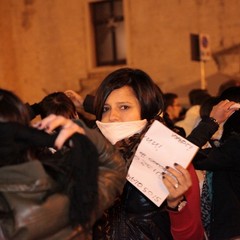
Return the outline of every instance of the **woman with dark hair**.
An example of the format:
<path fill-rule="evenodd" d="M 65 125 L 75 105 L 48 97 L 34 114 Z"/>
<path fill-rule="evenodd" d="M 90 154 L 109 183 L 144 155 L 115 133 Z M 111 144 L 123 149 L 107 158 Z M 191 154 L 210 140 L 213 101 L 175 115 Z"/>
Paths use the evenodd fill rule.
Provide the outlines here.
<path fill-rule="evenodd" d="M 176 239 L 203 239 L 203 229 L 200 214 L 200 202 L 198 180 L 192 165 L 185 169 L 176 163 L 175 168 L 168 167 L 168 174 L 163 174 L 163 181 L 169 192 L 169 194 L 165 202 L 159 207 L 155 205 L 129 182 L 125 184 L 123 193 L 115 202 L 114 206 L 107 210 L 100 221 L 95 224 L 94 233 L 94 239 L 131 239 L 135 240 L 144 239 L 159 239 L 163 240 Z M 95 97 L 95 102 L 96 124 L 105 137 L 113 144 L 118 147 L 124 158 L 128 167 L 130 166 L 132 160 L 136 150 L 144 134 L 151 125 L 154 120 L 163 121 L 160 116 L 164 108 L 163 103 L 162 93 L 147 73 L 138 69 L 123 68 L 113 72 L 104 79 L 97 90 Z"/>
<path fill-rule="evenodd" d="M 123 88 L 121 87 L 129 86 L 133 90 L 136 97 L 141 107 L 140 112 L 140 118 L 150 120 L 154 118 L 157 114 L 162 112 L 163 108 L 163 97 L 162 93 L 160 89 L 152 80 L 149 75 L 143 71 L 124 68 L 115 71 L 108 75 L 102 82 L 98 88 L 95 95 L 95 115 L 98 120 L 102 118 L 104 106 L 108 96 L 110 95 L 113 90 Z"/>
<path fill-rule="evenodd" d="M 196 169 L 203 170 L 207 170 L 208 176 L 207 181 L 209 190 L 205 196 L 208 196 L 208 213 L 209 219 L 206 217 L 206 227 L 208 234 L 210 240 L 240 239 L 240 174 L 240 127 L 240 114 L 239 107 L 233 108 L 229 107 L 224 109 L 227 112 L 236 111 L 224 122 L 222 135 L 217 145 L 211 145 L 214 147 L 199 151 L 193 162 Z M 235 102 L 240 103 L 240 87 L 233 87 L 225 90 L 219 97 L 219 101 Z"/>
<path fill-rule="evenodd" d="M 133 240 L 146 239 L 159 239 L 163 240 L 178 239 L 184 240 L 203 239 L 204 235 L 200 213 L 200 197 L 198 179 L 191 163 L 187 169 L 185 169 L 176 163 L 174 167 L 167 166 L 167 173 L 163 174 L 163 182 L 168 190 L 169 194 L 165 202 L 159 207 L 154 204 L 143 194 L 138 190 L 129 182 L 126 183 L 123 192 L 115 201 L 114 205 L 105 212 L 102 217 L 94 226 L 93 235 L 94 239 L 112 239 L 116 240 L 129 239 Z M 147 74 L 141 70 L 137 69 L 124 68 L 115 71 L 108 75 L 102 82 L 97 90 L 95 97 L 95 104 L 96 124 L 105 137 L 114 145 L 119 149 L 128 168 L 130 166 L 136 150 L 144 135 L 151 125 L 153 121 L 157 120 L 163 122 L 161 115 L 163 108 L 163 103 L 161 91 Z M 205 143 L 218 128 L 217 122 L 221 123 L 227 119 L 234 110 L 226 111 L 234 102 L 223 101 L 211 111 L 210 116 L 201 122 L 190 136 L 190 140 L 201 148 Z M 161 131 L 158 136 L 161 137 Z M 73 94 L 77 97 L 76 93 Z"/>
<path fill-rule="evenodd" d="M 35 125 L 41 130 L 30 127 L 28 108 L 14 93 L 0 88 L 0 239 L 27 239 L 32 240 L 39 239 L 44 240 L 49 239 L 53 240 L 76 239 L 91 239 L 91 228 L 96 219 L 102 214 L 103 210 L 110 206 L 116 195 L 120 193 L 125 180 L 126 174 L 124 164 L 115 149 L 105 141 L 99 133 L 89 129 L 81 122 L 77 124 L 61 116 L 51 115 Z M 53 154 L 47 148 L 53 146 L 59 150 Z M 53 134 L 52 131 L 57 128 L 61 129 Z M 47 132 L 42 131 L 44 128 Z"/>

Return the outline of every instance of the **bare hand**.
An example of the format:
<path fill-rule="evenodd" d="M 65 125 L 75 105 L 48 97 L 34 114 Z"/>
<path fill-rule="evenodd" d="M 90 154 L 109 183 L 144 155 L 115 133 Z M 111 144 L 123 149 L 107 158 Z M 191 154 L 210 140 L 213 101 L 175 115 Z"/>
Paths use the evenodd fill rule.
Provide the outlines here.
<path fill-rule="evenodd" d="M 236 108 L 233 106 L 237 103 L 232 101 L 226 100 L 224 100 L 218 103 L 218 104 L 214 106 L 209 116 L 213 118 L 220 124 L 226 121 L 235 111 L 239 109 L 240 108 Z"/>
<path fill-rule="evenodd" d="M 167 198 L 167 203 L 169 207 L 176 207 L 179 202 L 183 197 L 186 192 L 192 185 L 191 177 L 189 172 L 181 166 L 177 164 L 178 165 L 174 165 L 175 169 L 171 167 L 167 167 L 167 169 L 166 173 L 163 173 L 163 182 L 167 188 L 169 192 L 169 194 Z"/>
<path fill-rule="evenodd" d="M 66 118 L 62 116 L 57 116 L 52 114 L 42 120 L 34 124 L 33 127 L 40 129 L 40 130 L 44 130 L 49 133 L 52 133 L 56 128 L 61 127 L 60 132 L 57 137 L 55 143 L 55 147 L 58 149 L 60 149 L 63 145 L 66 140 L 75 133 L 85 134 L 85 133 L 84 129 L 79 126 L 71 120 Z"/>
<path fill-rule="evenodd" d="M 64 93 L 71 99 L 77 109 L 79 108 L 83 108 L 83 99 L 81 95 L 80 95 L 76 92 L 72 90 L 66 90 Z"/>

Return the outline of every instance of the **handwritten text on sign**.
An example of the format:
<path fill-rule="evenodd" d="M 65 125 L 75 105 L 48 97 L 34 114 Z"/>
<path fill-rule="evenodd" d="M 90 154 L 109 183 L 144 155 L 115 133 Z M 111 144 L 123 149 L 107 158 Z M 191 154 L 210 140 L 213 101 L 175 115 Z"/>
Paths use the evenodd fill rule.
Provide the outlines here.
<path fill-rule="evenodd" d="M 131 165 L 128 172 L 127 179 L 130 182 L 159 207 L 166 198 L 168 194 L 168 191 L 162 181 L 162 172 L 166 171 L 165 167 L 168 166 L 174 167 L 174 163 L 177 163 L 181 165 L 186 168 L 191 161 L 193 157 L 196 153 L 198 149 L 198 147 L 169 129 L 158 121 L 154 121 L 154 122 L 145 135 L 138 147 Z"/>

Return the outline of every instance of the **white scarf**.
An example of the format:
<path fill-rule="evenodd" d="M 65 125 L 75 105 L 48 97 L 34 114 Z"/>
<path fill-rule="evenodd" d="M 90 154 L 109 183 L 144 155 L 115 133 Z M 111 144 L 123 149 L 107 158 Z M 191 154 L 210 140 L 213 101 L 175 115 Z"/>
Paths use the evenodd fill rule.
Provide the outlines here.
<path fill-rule="evenodd" d="M 142 120 L 125 122 L 117 122 L 105 123 L 98 121 L 95 122 L 102 133 L 113 145 L 117 142 L 121 140 L 129 137 L 135 134 L 141 132 L 146 125 L 147 124 L 147 120 L 146 119 Z"/>

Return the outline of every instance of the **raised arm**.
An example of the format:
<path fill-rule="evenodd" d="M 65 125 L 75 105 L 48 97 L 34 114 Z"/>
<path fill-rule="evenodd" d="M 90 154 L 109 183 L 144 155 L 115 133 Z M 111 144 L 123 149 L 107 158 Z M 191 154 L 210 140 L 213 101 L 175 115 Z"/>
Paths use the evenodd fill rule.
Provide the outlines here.
<path fill-rule="evenodd" d="M 202 147 L 207 141 L 211 139 L 212 135 L 216 132 L 218 128 L 220 123 L 222 123 L 228 119 L 238 108 L 234 107 L 232 108 L 236 103 L 232 101 L 224 100 L 214 106 L 210 114 L 210 116 L 204 119 L 199 123 L 197 127 L 193 129 L 193 130 L 187 138 L 190 141 L 199 147 Z"/>
<path fill-rule="evenodd" d="M 99 157 L 99 164 L 98 189 L 99 199 L 97 208 L 95 211 L 95 216 L 93 217 L 92 224 L 96 219 L 96 218 L 101 216 L 104 210 L 110 206 L 117 195 L 121 193 L 126 180 L 126 176 L 127 172 L 125 167 L 125 163 L 122 159 L 117 150 L 109 143 L 103 138 L 97 130 L 87 128 L 82 121 L 74 122 L 61 116 L 50 115 L 50 116 L 35 124 L 35 128 L 44 129 L 48 132 L 51 132 L 55 129 L 60 127 L 60 131 L 54 145 L 58 148 L 61 148 L 66 140 L 75 133 L 85 134 L 89 139 L 93 142 L 97 149 Z"/>

